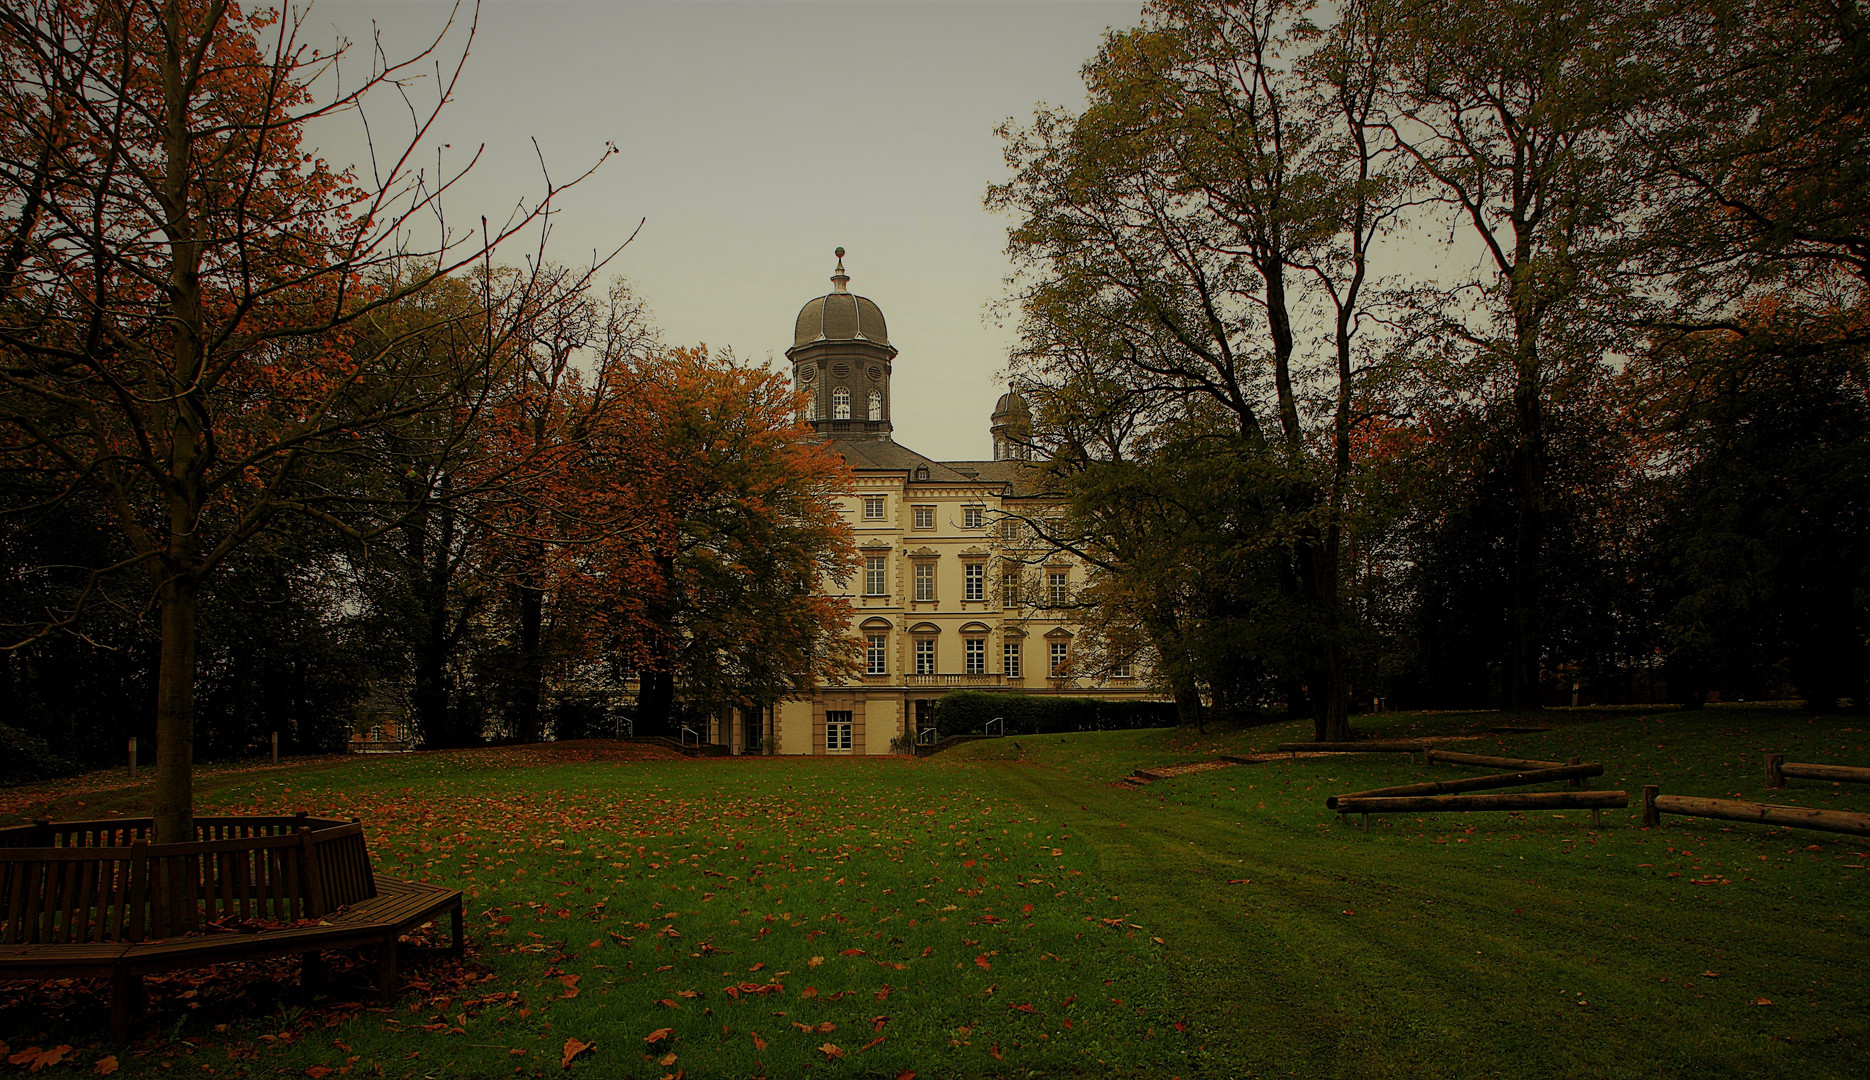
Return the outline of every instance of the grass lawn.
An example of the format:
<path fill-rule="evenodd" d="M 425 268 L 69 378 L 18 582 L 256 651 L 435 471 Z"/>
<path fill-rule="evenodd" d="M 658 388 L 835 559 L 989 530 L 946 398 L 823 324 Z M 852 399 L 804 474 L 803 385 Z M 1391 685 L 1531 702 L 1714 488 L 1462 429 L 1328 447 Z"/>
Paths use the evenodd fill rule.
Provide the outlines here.
<path fill-rule="evenodd" d="M 89 984 L 0 988 L 0 1036 L 12 1050 L 71 1043 L 68 1068 L 86 1072 L 114 1051 L 122 1075 L 557 1076 L 569 1040 L 591 1044 L 570 1071 L 606 1077 L 894 1076 L 1409 1077 L 1860 1076 L 1869 1046 L 1870 840 L 1670 817 L 1662 830 L 1641 830 L 1637 810 L 1608 812 L 1596 831 L 1587 812 L 1377 818 L 1369 835 L 1338 826 L 1323 797 L 1426 776 L 1399 754 L 1345 756 L 1216 768 L 1129 790 L 1109 783 L 1136 768 L 1266 748 L 1300 733 L 1281 725 L 1220 732 L 1154 731 L 1027 737 L 968 744 L 929 760 L 677 759 L 590 744 L 218 770 L 202 778 L 202 812 L 304 810 L 362 816 L 381 872 L 452 884 L 468 891 L 470 959 L 424 967 L 394 1009 L 376 1008 L 363 969 L 340 970 L 337 993 L 304 997 L 285 962 L 152 980 L 153 1014 L 129 1049 L 102 1044 L 103 995 Z M 1605 762 L 1603 786 L 1870 811 L 1870 789 L 1797 781 L 1785 792 L 1764 791 L 1760 754 L 1779 751 L 1792 760 L 1870 764 L 1870 721 L 1726 706 L 1699 713 L 1554 710 L 1551 732 L 1482 738 L 1463 749 Z M 139 808 L 120 774 L 4 794 L 0 812 L 80 817 Z M 1398 713 L 1359 724 L 1387 737 L 1483 731 L 1498 715 Z"/>

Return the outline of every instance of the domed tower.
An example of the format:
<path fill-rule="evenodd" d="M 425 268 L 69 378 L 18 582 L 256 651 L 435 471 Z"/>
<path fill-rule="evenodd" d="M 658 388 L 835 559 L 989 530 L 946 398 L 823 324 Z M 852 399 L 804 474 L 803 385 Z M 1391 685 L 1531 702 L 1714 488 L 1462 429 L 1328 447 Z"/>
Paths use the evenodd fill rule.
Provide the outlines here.
<path fill-rule="evenodd" d="M 889 387 L 892 361 L 898 352 L 889 344 L 884 317 L 875 302 L 847 291 L 848 277 L 842 264 L 844 248 L 835 251 L 838 260 L 831 293 L 807 302 L 797 316 L 794 345 L 785 353 L 793 366 L 796 389 L 811 392 L 806 416 L 820 435 L 847 439 L 888 438 L 891 432 Z"/>
<path fill-rule="evenodd" d="M 991 430 L 995 460 L 1032 460 L 1031 436 L 1031 413 L 1029 407 L 1017 390 L 1010 388 L 1008 392 L 999 399 L 991 418 Z"/>

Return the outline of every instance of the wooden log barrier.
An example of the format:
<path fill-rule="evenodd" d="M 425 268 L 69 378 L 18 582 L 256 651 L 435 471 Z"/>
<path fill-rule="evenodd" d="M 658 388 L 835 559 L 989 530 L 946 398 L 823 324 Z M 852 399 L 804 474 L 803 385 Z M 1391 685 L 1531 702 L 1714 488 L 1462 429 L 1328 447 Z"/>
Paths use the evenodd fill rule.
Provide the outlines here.
<path fill-rule="evenodd" d="M 1870 783 L 1870 768 L 1812 763 L 1785 762 L 1781 754 L 1768 754 L 1765 759 L 1768 788 L 1783 788 L 1787 777 L 1839 782 Z"/>
<path fill-rule="evenodd" d="M 1623 808 L 1630 804 L 1625 791 L 1562 791 L 1558 792 L 1521 792 L 1474 795 L 1432 795 L 1395 797 L 1377 796 L 1339 796 L 1336 808 L 1341 814 L 1360 813 L 1364 815 L 1363 828 L 1367 833 L 1369 815 L 1387 813 L 1420 813 L 1591 809 L 1594 824 L 1601 824 L 1601 810 L 1605 808 Z"/>
<path fill-rule="evenodd" d="M 1434 749 L 1432 745 L 1425 750 L 1425 764 L 1443 763 L 1497 768 L 1519 771 L 1537 769 L 1565 768 L 1566 762 L 1504 757 L 1464 753 Z M 1577 764 L 1574 758 L 1571 764 Z"/>
<path fill-rule="evenodd" d="M 1326 801 L 1327 808 L 1338 809 L 1341 800 L 1349 798 L 1391 797 L 1444 794 L 1563 781 L 1574 781 L 1602 775 L 1605 767 L 1600 764 L 1579 764 L 1547 769 L 1529 770 L 1437 782 L 1428 782 L 1396 786 L 1329 797 Z"/>
<path fill-rule="evenodd" d="M 1412 755 L 1426 751 L 1428 745 L 1418 740 L 1360 740 L 1339 742 L 1297 742 L 1276 744 L 1276 751 L 1289 753 L 1294 760 L 1298 752 L 1339 753 L 1408 753 Z"/>
<path fill-rule="evenodd" d="M 1870 836 L 1870 814 L 1756 803 L 1736 800 L 1661 795 L 1654 784 L 1643 788 L 1645 825 L 1660 825 L 1662 814 L 1708 818 Z"/>

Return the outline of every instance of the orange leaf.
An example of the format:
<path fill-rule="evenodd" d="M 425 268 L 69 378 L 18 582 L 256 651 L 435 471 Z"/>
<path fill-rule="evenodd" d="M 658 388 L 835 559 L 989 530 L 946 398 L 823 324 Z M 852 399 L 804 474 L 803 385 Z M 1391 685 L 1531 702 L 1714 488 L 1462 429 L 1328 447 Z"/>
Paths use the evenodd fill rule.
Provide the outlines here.
<path fill-rule="evenodd" d="M 571 999 L 577 997 L 579 993 L 578 982 L 582 976 L 574 974 L 562 974 L 557 977 L 565 988 L 563 999 Z"/>
<path fill-rule="evenodd" d="M 990 1054 L 997 1060 L 1002 1060 L 1002 1054 L 997 1044 L 990 1046 Z"/>
<path fill-rule="evenodd" d="M 94 1072 L 99 1075 L 107 1075 L 116 1071 L 119 1066 L 118 1060 L 113 1054 L 100 1059 L 95 1063 Z"/>
<path fill-rule="evenodd" d="M 19 1065 L 25 1065 L 29 1062 L 36 1059 L 42 1051 L 40 1047 L 34 1046 L 12 1054 L 6 1059 L 10 1064 Z"/>
<path fill-rule="evenodd" d="M 31 1064 L 31 1071 L 36 1071 L 60 1063 L 73 1048 L 67 1044 L 62 1044 L 44 1052 Z"/>
<path fill-rule="evenodd" d="M 865 949 L 852 947 L 841 951 L 840 955 L 849 956 L 858 956 L 865 955 Z"/>
<path fill-rule="evenodd" d="M 751 1037 L 757 1051 L 764 1051 L 767 1045 L 765 1040 L 756 1032 L 750 1032 Z"/>
<path fill-rule="evenodd" d="M 820 1022 L 816 1027 L 816 1033 L 823 1034 L 827 1034 L 836 1030 L 836 1026 L 834 1022 L 828 1021 Z"/>
<path fill-rule="evenodd" d="M 844 1057 L 844 1051 L 839 1047 L 833 1044 L 826 1042 L 817 1049 L 826 1056 L 828 1060 L 834 1060 Z"/>
<path fill-rule="evenodd" d="M 992 966 L 984 953 L 976 957 L 974 963 L 984 970 L 990 970 Z"/>
<path fill-rule="evenodd" d="M 575 1058 L 594 1049 L 594 1043 L 587 1043 L 575 1038 L 568 1038 L 562 1047 L 561 1065 L 563 1069 L 570 1069 Z"/>
<path fill-rule="evenodd" d="M 658 1060 L 658 1064 L 664 1067 L 672 1066 L 677 1060 L 677 1056 L 673 1051 L 666 1054 Z"/>
<path fill-rule="evenodd" d="M 652 1044 L 662 1040 L 669 1036 L 672 1032 L 673 1028 L 661 1028 L 654 1031 L 644 1038 L 644 1042 Z"/>
<path fill-rule="evenodd" d="M 674 1009 L 680 1007 L 679 1003 L 671 999 L 666 998 L 664 999 L 659 999 L 657 1003 L 665 1007 Z"/>
<path fill-rule="evenodd" d="M 314 1065 L 306 1069 L 306 1075 L 312 1078 L 312 1080 L 319 1080 L 334 1073 L 336 1069 L 321 1065 Z"/>
<path fill-rule="evenodd" d="M 860 1052 L 870 1049 L 885 1041 L 886 1036 L 878 1035 L 869 1042 L 860 1048 Z"/>
<path fill-rule="evenodd" d="M 916 1080 L 917 1073 L 911 1069 L 905 1069 L 900 1072 L 893 1080 Z"/>

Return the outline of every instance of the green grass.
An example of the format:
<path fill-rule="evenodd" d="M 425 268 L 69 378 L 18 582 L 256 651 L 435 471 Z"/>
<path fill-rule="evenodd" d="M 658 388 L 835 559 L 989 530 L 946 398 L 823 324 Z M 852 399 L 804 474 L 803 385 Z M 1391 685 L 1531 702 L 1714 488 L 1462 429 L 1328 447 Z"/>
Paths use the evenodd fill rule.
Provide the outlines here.
<path fill-rule="evenodd" d="M 221 773 L 204 780 L 204 808 L 355 813 L 366 820 L 381 871 L 464 887 L 475 954 L 465 968 L 435 965 L 392 1011 L 371 1008 L 358 971 L 326 1000 L 305 999 L 276 964 L 259 979 L 158 984 L 151 1029 L 121 1059 L 123 1076 L 214 1069 L 216 1075 L 304 1075 L 316 1066 L 395 1076 L 557 1075 L 566 1038 L 597 1044 L 571 1071 L 611 1077 L 878 1076 L 1495 1077 L 1858 1076 L 1870 1042 L 1864 962 L 1870 842 L 1836 835 L 1671 818 L 1662 830 L 1641 830 L 1634 808 L 1592 830 L 1588 813 L 1379 818 L 1368 835 L 1339 825 L 1323 796 L 1426 776 L 1399 754 L 1268 762 L 1189 774 L 1132 791 L 1108 783 L 1135 768 L 1265 748 L 1301 733 L 1277 725 L 1204 734 L 1169 730 L 1024 737 L 968 744 L 930 760 L 634 760 L 578 747 L 406 757 Z M 1551 732 L 1482 738 L 1468 747 L 1521 756 L 1604 761 L 1603 786 L 1870 811 L 1870 789 L 1796 781 L 1786 792 L 1764 791 L 1760 754 L 1870 765 L 1870 722 L 1730 706 L 1697 714 L 1556 710 Z M 0 1036 L 13 1048 L 71 1042 L 81 1070 L 101 1056 L 102 996 L 84 985 L 0 994 Z M 51 802 L 60 817 L 132 809 L 137 793 L 97 782 L 10 797 L 19 814 Z M 1390 737 L 1484 731 L 1498 714 L 1399 714 L 1359 722 Z M 784 988 L 728 995 L 725 986 Z"/>

